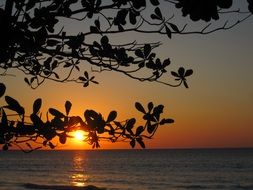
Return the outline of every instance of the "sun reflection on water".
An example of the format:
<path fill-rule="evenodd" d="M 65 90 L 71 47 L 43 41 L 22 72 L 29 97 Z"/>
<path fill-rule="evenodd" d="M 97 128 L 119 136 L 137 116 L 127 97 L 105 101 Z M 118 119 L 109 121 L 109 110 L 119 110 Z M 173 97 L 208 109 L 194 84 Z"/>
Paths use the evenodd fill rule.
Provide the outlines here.
<path fill-rule="evenodd" d="M 70 177 L 70 181 L 71 185 L 75 186 L 82 187 L 87 185 L 87 182 L 89 177 L 90 176 L 85 173 L 85 155 L 81 152 L 77 152 L 74 154 L 73 161 L 73 172 Z"/>
<path fill-rule="evenodd" d="M 83 174 L 79 173 L 80 174 L 75 173 L 77 174 L 73 174 L 71 177 L 71 185 L 81 187 L 88 185 L 86 184 L 87 182 L 87 176 Z"/>

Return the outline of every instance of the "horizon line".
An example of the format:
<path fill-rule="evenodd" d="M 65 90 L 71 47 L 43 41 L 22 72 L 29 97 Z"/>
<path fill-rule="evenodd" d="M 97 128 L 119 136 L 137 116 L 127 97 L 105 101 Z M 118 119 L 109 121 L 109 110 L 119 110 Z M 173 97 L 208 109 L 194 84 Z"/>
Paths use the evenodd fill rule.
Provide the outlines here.
<path fill-rule="evenodd" d="M 195 148 L 147 148 L 143 149 L 139 148 L 134 149 L 128 148 L 109 149 L 104 148 L 96 149 L 39 149 L 33 151 L 137 151 L 154 150 L 240 150 L 246 150 L 253 149 L 253 147 L 199 147 Z M 11 149 L 6 152 L 11 151 L 21 151 L 22 153 L 22 150 L 18 149 Z"/>

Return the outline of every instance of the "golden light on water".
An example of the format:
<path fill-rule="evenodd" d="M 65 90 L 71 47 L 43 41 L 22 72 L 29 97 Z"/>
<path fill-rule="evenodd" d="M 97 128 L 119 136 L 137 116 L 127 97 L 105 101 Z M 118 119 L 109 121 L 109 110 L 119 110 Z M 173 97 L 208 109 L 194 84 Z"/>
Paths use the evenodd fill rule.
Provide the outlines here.
<path fill-rule="evenodd" d="M 89 178 L 89 176 L 85 171 L 85 161 L 84 154 L 80 153 L 81 152 L 76 152 L 73 158 L 73 172 L 71 176 L 70 174 L 70 180 L 71 185 L 78 187 L 83 187 L 87 185 L 87 182 Z"/>
<path fill-rule="evenodd" d="M 86 185 L 87 176 L 82 173 L 78 173 L 80 174 L 73 174 L 71 177 L 71 183 L 73 186 L 82 187 L 86 186 L 87 184 Z"/>

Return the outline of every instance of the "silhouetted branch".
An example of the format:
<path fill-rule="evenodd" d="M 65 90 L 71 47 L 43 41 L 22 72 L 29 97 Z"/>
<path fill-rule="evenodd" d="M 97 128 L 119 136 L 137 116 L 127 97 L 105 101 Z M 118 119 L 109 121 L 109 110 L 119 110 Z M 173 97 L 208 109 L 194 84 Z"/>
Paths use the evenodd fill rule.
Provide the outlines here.
<path fill-rule="evenodd" d="M 18 101 L 11 97 L 5 96 L 6 105 L 0 107 L 0 143 L 2 146 L 3 150 L 8 150 L 12 146 L 16 146 L 25 152 L 30 152 L 42 148 L 41 146 L 33 147 L 37 144 L 54 149 L 56 145 L 51 141 L 55 138 L 58 138 L 60 144 L 65 144 L 68 138 L 73 138 L 72 133 L 78 130 L 81 130 L 87 133 L 83 141 L 87 142 L 89 144 L 94 148 L 99 148 L 100 144 L 99 141 L 104 140 L 115 142 L 128 141 L 133 148 L 137 142 L 142 148 L 145 148 L 144 139 L 151 139 L 160 125 L 169 124 L 175 122 L 171 119 L 161 118 L 164 106 L 162 105 L 154 106 L 151 101 L 148 105 L 148 109 L 145 110 L 141 104 L 137 102 L 135 105 L 136 109 L 143 114 L 144 125 L 138 125 L 135 118 L 131 118 L 124 121 L 116 121 L 117 113 L 116 111 L 111 111 L 107 117 L 105 117 L 93 110 L 84 110 L 84 118 L 77 116 L 71 116 L 70 113 L 72 105 L 70 101 L 66 101 L 65 106 L 65 114 L 62 112 L 54 108 L 49 108 L 48 113 L 50 114 L 45 121 L 43 121 L 40 110 L 42 105 L 42 100 L 38 98 L 34 101 L 32 112 L 29 117 L 25 115 L 25 109 L 20 105 Z M 0 97 L 4 95 L 6 88 L 4 84 L 0 83 Z M 9 112 L 15 112 L 15 114 L 6 114 Z M 10 118 L 14 116 L 14 120 Z"/>
<path fill-rule="evenodd" d="M 6 73 L 11 69 L 18 69 L 25 73 L 28 77 L 24 81 L 34 89 L 48 79 L 58 82 L 81 82 L 77 79 L 84 76 L 72 76 L 73 70 L 79 71 L 79 73 L 84 73 L 87 64 L 99 68 L 91 70 L 101 71 L 111 71 L 118 72 L 133 79 L 141 81 L 157 82 L 171 86 L 178 86 L 182 83 L 173 84 L 169 81 L 158 81 L 158 79 L 170 72 L 167 71 L 169 65 L 156 64 L 159 58 L 151 51 L 160 45 L 159 43 L 148 43 L 144 44 L 135 42 L 133 43 L 111 44 L 110 39 L 116 34 L 134 32 L 148 35 L 153 33 L 166 35 L 170 38 L 175 34 L 209 34 L 221 30 L 228 30 L 252 16 L 250 12 L 238 9 L 230 10 L 232 4 L 230 0 L 226 0 L 223 4 L 215 1 L 210 1 L 206 4 L 199 0 L 191 1 L 192 4 L 184 0 L 166 1 L 166 5 L 172 5 L 179 9 L 182 9 L 183 16 L 190 15 L 190 19 L 194 21 L 203 20 L 208 22 L 212 19 L 217 20 L 220 15 L 229 14 L 248 14 L 236 22 L 232 23 L 225 21 L 223 25 L 213 28 L 211 22 L 206 25 L 201 29 L 197 31 L 186 30 L 187 23 L 180 27 L 172 22 L 177 19 L 178 15 L 172 14 L 167 18 L 167 13 L 164 13 L 159 7 L 159 1 L 150 1 L 149 9 L 154 9 L 151 13 L 146 11 L 148 4 L 147 0 L 131 0 L 123 1 L 119 0 L 107 1 L 70 0 L 66 1 L 46 0 L 26 0 L 18 1 L 14 0 L 5 2 L 5 10 L 2 10 L 1 21 L 0 26 L 4 29 L 1 34 L 5 41 L 1 44 L 0 67 Z M 87 27 L 82 31 L 76 35 L 69 35 L 59 23 L 63 19 L 73 19 L 77 22 L 85 22 Z M 92 38 L 91 34 L 101 38 L 100 42 L 94 41 L 90 43 L 87 39 Z M 57 71 L 64 70 L 69 73 L 64 77 Z M 145 71 L 147 77 L 138 77 L 139 73 Z M 74 64 L 68 62 L 71 57 L 74 62 L 82 61 L 82 63 Z M 146 51 L 147 55 L 144 55 L 146 45 Z M 87 86 L 87 79 L 84 86 Z M 56 31 L 59 27 L 61 31 Z M 9 39 L 5 39 L 8 34 Z M 11 16 L 10 20 L 6 19 Z M 207 9 L 202 11 L 199 9 Z M 194 10 L 191 9 L 195 6 Z"/>
<path fill-rule="evenodd" d="M 135 80 L 143 82 L 154 82 L 173 87 L 184 86 L 188 88 L 187 78 L 193 74 L 193 70 L 180 67 L 175 71 L 170 69 L 171 62 L 170 58 L 160 59 L 153 50 L 162 45 L 160 42 L 138 42 L 138 35 L 146 35 L 153 34 L 166 35 L 169 39 L 176 35 L 182 35 L 197 34 L 204 35 L 223 30 L 231 29 L 252 16 L 253 10 L 253 0 L 247 0 L 248 10 L 232 7 L 232 0 L 215 1 L 211 0 L 167 0 L 163 2 L 156 0 L 110 0 L 106 1 L 96 0 L 6 0 L 0 7 L 0 76 L 11 76 L 11 70 L 19 70 L 25 74 L 24 80 L 33 90 L 48 80 L 62 83 L 69 82 L 81 83 L 85 88 L 91 84 L 98 84 L 94 76 L 89 75 L 87 68 L 94 73 L 100 73 L 106 71 L 116 72 Z M 45 121 L 38 115 L 42 100 L 38 99 L 34 102 L 33 113 L 29 116 L 25 115 L 25 109 L 14 99 L 5 95 L 7 105 L 0 107 L 0 142 L 5 150 L 14 145 L 25 144 L 31 150 L 35 149 L 27 142 L 41 143 L 54 149 L 55 145 L 51 141 L 55 136 L 59 138 L 60 143 L 64 144 L 67 138 L 71 138 L 71 132 L 79 129 L 87 132 L 88 136 L 85 141 L 95 147 L 99 147 L 99 139 L 108 140 L 112 142 L 123 141 L 129 141 L 133 148 L 137 142 L 144 148 L 143 138 L 152 138 L 156 131 L 158 126 L 174 122 L 170 119 L 159 119 L 163 109 L 162 105 L 154 107 L 153 103 L 148 103 L 148 112 L 139 102 L 135 105 L 137 110 L 142 112 L 145 123 L 143 126 L 136 126 L 134 117 L 122 122 L 116 122 L 116 111 L 111 111 L 106 121 L 99 113 L 92 110 L 86 110 L 84 119 L 78 116 L 68 116 L 71 105 L 70 101 L 66 103 L 66 115 L 52 107 L 49 112 L 53 118 Z M 122 40 L 122 42 L 112 43 L 116 35 L 133 34 L 138 34 L 132 42 Z M 84 26 L 81 31 L 71 32 L 63 25 L 70 20 Z M 0 83 L 0 98 L 6 90 L 4 84 Z M 204 21 L 199 29 L 194 28 L 194 22 Z M 17 120 L 11 120 L 12 114 L 7 114 L 10 110 L 15 112 Z M 185 22 L 180 21 L 181 17 L 186 17 Z M 31 122 L 26 122 L 28 116 Z M 168 6 L 165 10 L 162 6 Z"/>

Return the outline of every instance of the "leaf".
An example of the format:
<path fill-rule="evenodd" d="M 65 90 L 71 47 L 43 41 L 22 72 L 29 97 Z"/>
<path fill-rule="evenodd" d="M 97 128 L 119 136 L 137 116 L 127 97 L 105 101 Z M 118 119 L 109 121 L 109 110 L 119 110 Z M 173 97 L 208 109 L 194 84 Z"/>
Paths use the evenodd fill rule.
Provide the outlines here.
<path fill-rule="evenodd" d="M 62 67 L 66 68 L 71 66 L 73 65 L 69 62 L 65 62 L 65 65 Z"/>
<path fill-rule="evenodd" d="M 139 126 L 136 130 L 135 136 L 139 136 L 144 130 L 144 127 L 143 126 Z"/>
<path fill-rule="evenodd" d="M 126 17 L 128 13 L 128 9 L 122 9 L 119 11 L 118 12 L 114 20 L 114 24 L 119 26 L 120 25 L 125 25 L 126 23 Z"/>
<path fill-rule="evenodd" d="M 118 28 L 119 32 L 123 32 L 124 30 L 123 26 L 122 25 L 118 25 Z"/>
<path fill-rule="evenodd" d="M 153 112 L 156 114 L 160 114 L 163 113 L 164 106 L 163 105 L 159 105 L 155 107 Z"/>
<path fill-rule="evenodd" d="M 135 140 L 136 139 L 132 139 L 130 142 L 131 147 L 134 148 L 136 143 Z"/>
<path fill-rule="evenodd" d="M 101 39 L 101 43 L 103 47 L 104 46 L 108 44 L 109 42 L 109 40 L 107 36 L 103 36 Z"/>
<path fill-rule="evenodd" d="M 173 71 L 171 71 L 171 74 L 175 77 L 179 77 L 178 73 L 177 73 Z"/>
<path fill-rule="evenodd" d="M 100 21 L 98 19 L 94 21 L 94 23 L 98 30 L 99 28 L 100 30 Z"/>
<path fill-rule="evenodd" d="M 30 84 L 29 79 L 25 77 L 24 80 L 29 86 Z"/>
<path fill-rule="evenodd" d="M 43 146 L 46 146 L 48 141 L 46 140 L 44 141 L 43 142 Z"/>
<path fill-rule="evenodd" d="M 96 111 L 92 110 L 87 110 L 84 112 L 84 116 L 87 122 L 89 123 L 98 118 L 99 118 L 99 115 Z"/>
<path fill-rule="evenodd" d="M 156 128 L 157 125 L 156 124 L 154 125 L 148 125 L 147 130 L 149 134 L 153 133 Z"/>
<path fill-rule="evenodd" d="M 26 5 L 26 11 L 28 11 L 34 7 L 36 3 L 37 2 L 33 0 L 29 0 L 27 4 Z"/>
<path fill-rule="evenodd" d="M 186 77 L 187 77 L 193 74 L 193 70 L 191 69 L 188 70 L 187 69 L 184 75 Z"/>
<path fill-rule="evenodd" d="M 149 44 L 145 44 L 144 47 L 144 54 L 145 58 L 147 58 L 151 51 L 151 45 Z"/>
<path fill-rule="evenodd" d="M 20 105 L 17 100 L 14 99 L 8 96 L 5 96 L 5 101 L 7 102 L 8 106 L 5 108 L 7 108 L 18 113 L 19 115 L 23 115 L 25 112 L 23 107 L 21 106 Z"/>
<path fill-rule="evenodd" d="M 32 77 L 30 80 L 30 84 L 32 84 L 37 77 Z"/>
<path fill-rule="evenodd" d="M 93 42 L 93 47 L 97 49 L 101 50 L 101 45 L 96 41 Z"/>
<path fill-rule="evenodd" d="M 118 128 L 123 129 L 123 127 L 121 123 L 116 121 L 114 121 L 114 123 Z"/>
<path fill-rule="evenodd" d="M 109 115 L 108 116 L 106 123 L 108 123 L 114 120 L 115 120 L 115 119 L 117 116 L 117 112 L 115 111 L 111 111 Z"/>
<path fill-rule="evenodd" d="M 145 7 L 146 5 L 146 0 L 132 0 L 133 6 L 135 9 L 140 9 L 141 7 Z"/>
<path fill-rule="evenodd" d="M 65 107 L 66 115 L 69 115 L 70 110 L 72 105 L 70 101 L 66 101 L 65 103 Z"/>
<path fill-rule="evenodd" d="M 141 49 L 137 49 L 136 51 L 135 49 L 135 55 L 139 57 L 144 58 L 143 51 L 142 53 Z"/>
<path fill-rule="evenodd" d="M 187 82 L 185 81 L 183 81 L 184 86 L 187 88 L 189 88 Z"/>
<path fill-rule="evenodd" d="M 89 81 L 88 81 L 84 83 L 83 86 L 84 87 L 88 87 L 89 85 Z"/>
<path fill-rule="evenodd" d="M 92 80 L 90 81 L 95 84 L 99 84 L 99 82 Z"/>
<path fill-rule="evenodd" d="M 156 67 L 155 63 L 153 62 L 155 61 L 150 60 L 146 63 L 146 67 L 150 69 L 155 69 Z"/>
<path fill-rule="evenodd" d="M 136 19 L 136 14 L 132 11 L 130 11 L 129 14 L 129 18 L 130 22 L 132 25 L 136 24 L 137 20 Z"/>
<path fill-rule="evenodd" d="M 171 31 L 166 25 L 165 27 L 167 36 L 171 39 L 172 35 Z"/>
<path fill-rule="evenodd" d="M 57 45 L 55 49 L 56 52 L 61 52 L 59 51 L 63 48 L 62 47 L 61 45 Z M 60 59 L 59 56 L 56 58 Z M 63 59 L 62 57 L 61 60 Z"/>
<path fill-rule="evenodd" d="M 54 72 L 53 73 L 55 77 L 55 78 L 59 79 L 60 78 L 58 74 Z"/>
<path fill-rule="evenodd" d="M 160 123 L 160 125 L 168 124 L 173 123 L 174 123 L 174 120 L 172 119 L 162 119 Z"/>
<path fill-rule="evenodd" d="M 166 58 L 163 62 L 163 67 L 168 67 L 166 66 L 170 65 L 171 62 L 169 58 L 167 60 Z"/>
<path fill-rule="evenodd" d="M 50 142 L 48 143 L 50 148 L 53 149 L 55 148 L 55 145 L 54 145 Z"/>
<path fill-rule="evenodd" d="M 142 105 L 138 102 L 135 103 L 135 108 L 139 111 L 145 114 L 146 112 Z"/>
<path fill-rule="evenodd" d="M 64 130 L 64 126 L 69 125 L 67 126 L 72 126 L 70 125 L 69 121 L 65 120 L 66 121 L 64 122 L 65 121 L 63 121 L 59 118 L 56 117 L 52 119 L 51 122 L 51 126 L 55 127 L 54 128 L 54 130 Z M 65 122 L 69 122 L 68 123 L 66 124 Z"/>
<path fill-rule="evenodd" d="M 101 6 L 102 1 L 101 0 L 97 0 L 96 4 L 96 8 L 99 8 L 100 4 Z"/>
<path fill-rule="evenodd" d="M 60 118 L 66 117 L 65 116 L 65 115 L 59 111 L 53 108 L 49 108 L 49 113 L 54 116 Z"/>
<path fill-rule="evenodd" d="M 155 6 L 158 6 L 160 4 L 158 0 L 150 0 L 151 4 Z"/>
<path fill-rule="evenodd" d="M 136 119 L 134 118 L 132 118 L 128 120 L 127 123 L 126 128 L 127 130 L 131 130 L 136 122 Z"/>
<path fill-rule="evenodd" d="M 159 19 L 162 20 L 162 15 L 161 11 L 159 7 L 156 7 L 155 10 L 155 12 Z"/>
<path fill-rule="evenodd" d="M 27 22 L 28 20 L 28 22 L 31 21 L 31 18 L 29 14 L 27 13 L 25 13 L 24 16 Z"/>
<path fill-rule="evenodd" d="M 148 107 L 149 113 L 153 108 L 154 106 L 152 102 L 150 102 L 148 103 Z"/>
<path fill-rule="evenodd" d="M 227 9 L 231 7 L 233 2 L 232 0 L 225 0 L 221 1 L 217 1 L 219 7 L 222 8 Z M 248 0 L 248 2 L 252 4 L 253 2 L 252 0 Z"/>
<path fill-rule="evenodd" d="M 40 98 L 39 98 L 35 100 L 33 104 L 33 114 L 38 114 L 39 111 L 41 107 L 42 103 L 42 99 Z"/>
<path fill-rule="evenodd" d="M 94 26 L 90 26 L 90 32 L 93 33 L 99 33 L 99 29 L 98 28 Z"/>
<path fill-rule="evenodd" d="M 143 138 L 138 138 L 136 139 L 137 141 L 144 150 L 145 146 L 145 145 L 142 139 Z"/>
<path fill-rule="evenodd" d="M 157 15 L 153 14 L 151 14 L 151 18 L 155 20 L 155 19 L 160 20 L 160 19 Z"/>
<path fill-rule="evenodd" d="M 87 79 L 83 77 L 80 76 L 78 79 L 82 81 L 87 81 Z"/>
<path fill-rule="evenodd" d="M 80 68 L 79 67 L 75 65 L 75 69 L 79 71 L 80 71 Z"/>
<path fill-rule="evenodd" d="M 44 123 L 43 122 L 39 116 L 35 114 L 31 114 L 30 117 L 31 120 L 36 128 L 40 128 L 39 129 L 44 127 Z"/>
<path fill-rule="evenodd" d="M 46 130 L 44 132 L 43 136 L 48 140 L 52 140 L 57 134 L 55 130 L 54 129 L 46 128 Z"/>
<path fill-rule="evenodd" d="M 158 57 L 155 62 L 156 63 L 156 67 L 160 68 L 162 66 L 161 61 Z"/>
<path fill-rule="evenodd" d="M 134 118 L 132 118 L 127 121 L 125 129 L 133 136 L 134 136 L 134 134 L 132 130 L 132 127 L 133 129 L 135 122 L 136 124 L 136 119 Z"/>
<path fill-rule="evenodd" d="M 59 141 L 61 144 L 65 144 L 67 139 L 66 136 L 65 132 L 63 135 L 62 133 L 59 137 Z"/>
<path fill-rule="evenodd" d="M 178 72 L 179 76 L 183 78 L 185 74 L 185 69 L 182 67 L 181 66 L 178 70 Z"/>
<path fill-rule="evenodd" d="M 89 79 L 89 76 L 87 71 L 85 71 L 84 74 L 85 78 L 88 79 Z"/>
<path fill-rule="evenodd" d="M 1 121 L 1 126 L 6 127 L 8 126 L 8 121 L 7 116 L 4 110 L 5 109 L 2 109 L 2 113 L 1 118 L 2 116 Z"/>
<path fill-rule="evenodd" d="M 248 6 L 248 10 L 252 13 L 253 13 L 253 1 L 251 0 L 247 0 L 249 4 Z"/>
<path fill-rule="evenodd" d="M 52 61 L 52 57 L 48 57 L 44 62 L 44 67 L 45 65 L 46 69 L 50 70 L 50 64 Z"/>
<path fill-rule="evenodd" d="M 91 11 L 87 13 L 88 18 L 92 18 L 93 16 L 93 11 L 89 10 Z"/>
<path fill-rule="evenodd" d="M 174 31 L 180 33 L 179 29 L 178 28 L 175 24 L 171 23 L 169 23 L 169 24 Z"/>
<path fill-rule="evenodd" d="M 52 63 L 52 70 L 54 70 L 58 65 L 58 61 L 57 60 L 53 60 L 55 61 Z"/>
<path fill-rule="evenodd" d="M 84 8 L 87 6 L 88 6 L 87 0 L 81 0 L 81 3 Z"/>
<path fill-rule="evenodd" d="M 143 61 L 141 61 L 138 65 L 139 68 L 143 68 L 145 66 L 145 62 Z"/>
<path fill-rule="evenodd" d="M 1 97 L 5 94 L 6 88 L 6 86 L 2 83 L 0 83 L 0 97 Z"/>

